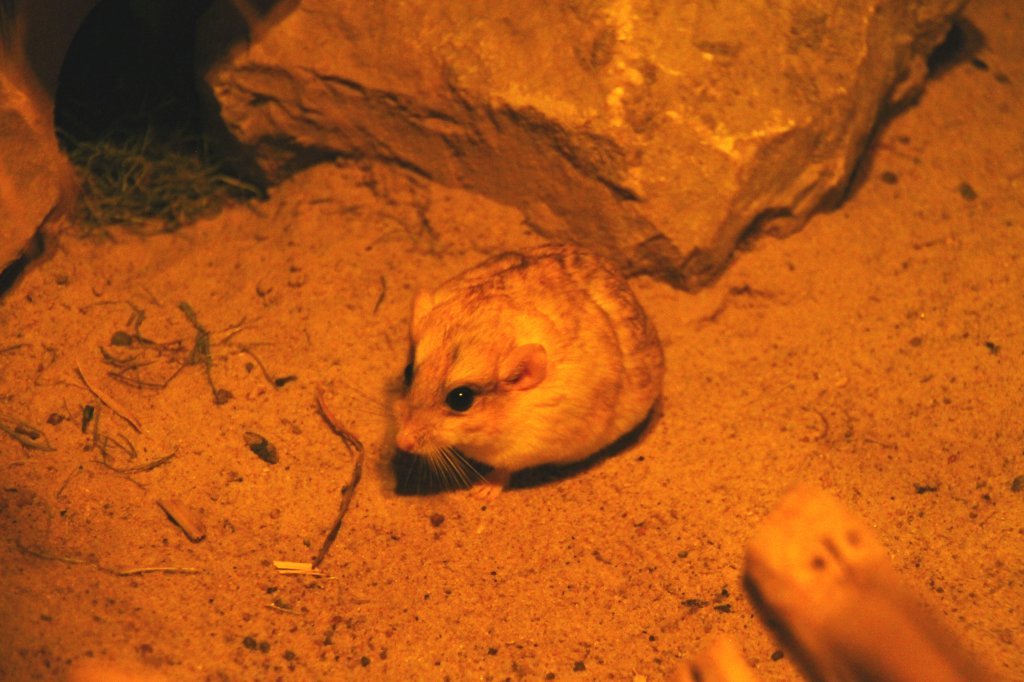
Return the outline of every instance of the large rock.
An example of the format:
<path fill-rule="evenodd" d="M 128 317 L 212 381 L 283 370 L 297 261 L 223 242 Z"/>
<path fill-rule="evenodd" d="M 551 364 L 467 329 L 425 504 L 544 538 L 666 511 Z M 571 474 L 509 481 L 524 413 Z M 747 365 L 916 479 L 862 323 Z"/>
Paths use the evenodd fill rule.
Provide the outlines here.
<path fill-rule="evenodd" d="M 0 272 L 31 249 L 38 230 L 57 220 L 72 202 L 77 186 L 73 171 L 58 146 L 54 128 L 54 100 L 61 66 L 68 47 L 81 21 L 97 0 L 6 0 L 0 8 L 0 153 Z"/>
<path fill-rule="evenodd" d="M 394 162 L 445 184 L 468 188 L 522 209 L 538 231 L 555 238 L 571 237 L 619 258 L 634 271 L 650 272 L 686 288 L 706 282 L 724 266 L 739 239 L 750 229 L 789 231 L 800 227 L 814 209 L 843 193 L 872 129 L 888 104 L 916 93 L 924 81 L 926 55 L 941 41 L 964 0 L 782 0 L 773 3 L 708 0 L 619 0 L 602 2 L 495 0 L 486 3 L 413 0 L 381 4 L 344 0 L 296 0 L 261 16 L 245 0 L 221 1 L 206 18 L 207 37 L 243 32 L 246 38 L 210 60 L 206 80 L 223 124 L 261 179 L 276 182 L 304 166 L 332 156 L 370 158 Z"/>

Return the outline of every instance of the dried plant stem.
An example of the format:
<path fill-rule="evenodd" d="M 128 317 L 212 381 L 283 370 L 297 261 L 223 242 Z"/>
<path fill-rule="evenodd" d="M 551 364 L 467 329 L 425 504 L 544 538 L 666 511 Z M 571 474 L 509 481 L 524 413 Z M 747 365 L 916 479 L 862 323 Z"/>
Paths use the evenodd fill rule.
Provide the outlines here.
<path fill-rule="evenodd" d="M 349 452 L 355 455 L 355 462 L 349 483 L 342 488 L 342 495 L 338 512 L 335 521 L 322 546 L 312 563 L 313 568 L 318 567 L 325 557 L 337 536 L 355 493 L 356 488 L 360 480 L 365 452 L 362 444 L 355 436 L 344 429 L 330 411 L 325 400 L 322 387 L 318 387 L 316 395 L 318 408 L 321 414 L 334 433 L 339 436 Z"/>
<path fill-rule="evenodd" d="M 112 398 L 97 388 L 89 381 L 79 363 L 76 363 L 76 369 L 79 376 L 87 389 L 91 392 L 102 402 L 117 414 L 124 419 L 138 432 L 142 432 L 141 424 L 137 418 L 132 415 L 129 411 L 118 403 Z"/>
<path fill-rule="evenodd" d="M 97 562 L 75 557 L 56 555 L 46 551 L 27 547 L 16 540 L 16 547 L 22 553 L 42 560 L 51 561 L 74 565 L 89 565 L 103 572 L 120 577 L 136 576 L 151 573 L 178 574 L 197 574 L 201 572 L 199 568 L 168 566 L 156 566 L 121 569 L 108 567 Z"/>

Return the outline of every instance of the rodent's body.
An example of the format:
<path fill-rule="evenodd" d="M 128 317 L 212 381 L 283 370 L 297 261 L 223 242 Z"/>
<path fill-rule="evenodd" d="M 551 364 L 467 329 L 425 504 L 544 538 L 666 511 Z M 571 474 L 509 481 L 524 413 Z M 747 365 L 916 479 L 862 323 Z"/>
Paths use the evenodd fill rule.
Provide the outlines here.
<path fill-rule="evenodd" d="M 496 256 L 442 284 L 435 292 L 417 294 L 411 327 L 412 352 L 406 374 L 406 391 L 397 406 L 399 448 L 439 462 L 451 448 L 494 468 L 497 481 L 507 481 L 508 473 L 543 464 L 566 464 L 579 461 L 616 441 L 646 419 L 661 392 L 664 359 L 657 333 L 621 274 L 607 260 L 572 245 L 553 245 Z"/>

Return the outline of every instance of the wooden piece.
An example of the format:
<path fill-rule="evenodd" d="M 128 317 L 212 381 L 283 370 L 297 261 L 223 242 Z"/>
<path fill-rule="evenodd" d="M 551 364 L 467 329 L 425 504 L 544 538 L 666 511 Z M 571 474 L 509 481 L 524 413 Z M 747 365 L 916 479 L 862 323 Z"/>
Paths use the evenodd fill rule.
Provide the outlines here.
<path fill-rule="evenodd" d="M 749 544 L 746 560 L 746 579 L 767 620 L 778 627 L 785 641 L 793 648 L 809 679 L 848 682 L 886 681 L 975 682 L 994 679 L 969 657 L 949 631 L 925 612 L 915 595 L 903 585 L 884 549 L 863 520 L 849 512 L 825 492 L 803 485 L 787 495 L 767 518 Z"/>
<path fill-rule="evenodd" d="M 722 636 L 716 638 L 700 655 L 680 666 L 672 677 L 673 682 L 760 682 L 760 678 L 756 676 L 743 657 L 739 647 L 729 638 Z"/>
<path fill-rule="evenodd" d="M 175 498 L 157 499 L 156 504 L 161 508 L 172 522 L 179 526 L 189 540 L 194 543 L 198 543 L 204 539 L 206 534 L 206 528 L 202 518 L 199 514 Z"/>

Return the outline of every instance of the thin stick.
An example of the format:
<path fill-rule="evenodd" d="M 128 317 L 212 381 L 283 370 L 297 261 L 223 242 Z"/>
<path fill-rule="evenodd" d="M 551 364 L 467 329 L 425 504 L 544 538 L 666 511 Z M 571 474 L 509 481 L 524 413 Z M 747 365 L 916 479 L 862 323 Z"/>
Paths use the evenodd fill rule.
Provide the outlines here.
<path fill-rule="evenodd" d="M 349 483 L 342 488 L 342 496 L 338 512 L 335 521 L 315 559 L 312 563 L 312 567 L 316 569 L 323 560 L 337 536 L 355 493 L 356 488 L 360 480 L 365 452 L 362 444 L 355 436 L 344 429 L 335 418 L 327 407 L 322 388 L 318 386 L 316 395 L 319 411 L 334 433 L 339 436 L 350 453 L 355 454 L 356 458 Z"/>
<path fill-rule="evenodd" d="M 386 282 L 385 277 L 381 274 L 380 279 L 381 291 L 373 307 L 372 313 L 376 315 L 380 307 L 385 300 L 386 292 Z"/>
<path fill-rule="evenodd" d="M 112 471 L 119 474 L 133 474 L 151 471 L 170 462 L 176 455 L 176 450 L 170 454 L 150 461 L 144 464 L 131 467 L 119 468 L 111 465 L 105 462 L 99 462 Z"/>
<path fill-rule="evenodd" d="M 197 574 L 201 572 L 199 568 L 167 566 L 144 567 L 125 569 L 117 569 L 104 566 L 94 561 L 72 557 L 55 555 L 45 551 L 27 547 L 16 540 L 16 547 L 22 553 L 42 560 L 51 561 L 74 565 L 89 565 L 104 572 L 120 577 L 136 576 L 151 573 L 180 574 Z"/>
<path fill-rule="evenodd" d="M 65 489 L 75 477 L 84 472 L 84 466 L 80 464 L 76 469 L 71 472 L 60 487 L 55 495 L 55 499 L 60 500 L 63 494 Z"/>
<path fill-rule="evenodd" d="M 97 398 L 129 423 L 137 432 L 141 433 L 142 429 L 140 421 L 113 399 L 92 385 L 84 373 L 79 363 L 76 361 L 76 369 L 79 376 L 88 390 L 94 394 Z"/>
<path fill-rule="evenodd" d="M 187 302 L 179 302 L 179 308 L 196 330 L 196 334 L 193 347 L 185 365 L 199 365 L 203 367 L 207 380 L 213 394 L 215 404 L 222 404 L 221 395 L 212 378 L 212 362 L 210 333 L 198 320 L 197 315 Z"/>
<path fill-rule="evenodd" d="M 50 561 L 55 561 L 68 564 L 85 564 L 89 563 L 87 560 L 65 556 L 58 556 L 44 551 L 31 548 L 21 544 L 20 540 L 16 540 L 16 546 L 18 550 L 27 555 L 40 559 Z"/>
<path fill-rule="evenodd" d="M 251 357 L 256 361 L 256 365 L 263 374 L 263 377 L 269 385 L 273 385 L 274 379 L 267 370 L 265 365 L 263 365 L 263 361 L 259 357 L 249 346 L 239 346 L 239 350 L 240 350 Z"/>
<path fill-rule="evenodd" d="M 100 566 L 96 566 L 106 572 L 119 577 L 126 577 L 135 576 L 152 573 L 177 574 L 197 574 L 201 572 L 199 568 L 166 566 L 144 567 L 120 570 Z"/>

